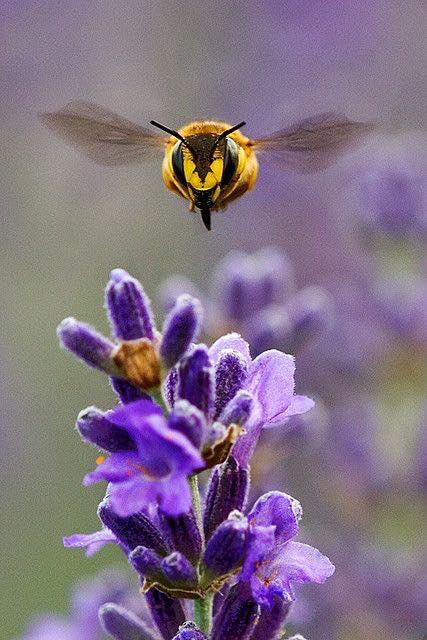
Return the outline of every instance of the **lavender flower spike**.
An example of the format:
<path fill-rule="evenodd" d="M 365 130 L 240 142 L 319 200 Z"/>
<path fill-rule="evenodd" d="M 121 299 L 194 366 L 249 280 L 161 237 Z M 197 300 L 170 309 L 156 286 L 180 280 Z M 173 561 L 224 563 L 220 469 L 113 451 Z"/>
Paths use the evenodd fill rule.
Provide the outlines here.
<path fill-rule="evenodd" d="M 162 332 L 162 340 L 160 350 L 160 356 L 165 366 L 169 369 L 173 367 L 187 351 L 191 343 L 195 341 L 200 328 L 201 320 L 201 306 L 198 300 L 187 295 L 180 295 L 175 304 L 165 321 Z"/>
<path fill-rule="evenodd" d="M 106 633 L 110 634 L 116 640 L 156 640 L 156 638 L 146 627 L 143 621 L 138 618 L 135 614 L 118 605 L 111 603 L 107 603 L 100 608 L 99 613 L 100 622 Z"/>
<path fill-rule="evenodd" d="M 105 298 L 111 324 L 115 336 L 119 339 L 128 341 L 146 338 L 151 341 L 155 338 L 155 327 L 148 298 L 138 280 L 132 277 L 124 269 L 114 269 L 110 275 L 110 280 L 106 287 Z"/>
<path fill-rule="evenodd" d="M 57 328 L 57 333 L 62 347 L 68 350 L 91 367 L 104 371 L 109 374 L 114 375 L 120 375 L 118 368 L 114 363 L 112 357 L 115 347 L 114 343 L 110 341 L 88 324 L 79 321 L 74 318 L 70 317 L 63 320 Z"/>

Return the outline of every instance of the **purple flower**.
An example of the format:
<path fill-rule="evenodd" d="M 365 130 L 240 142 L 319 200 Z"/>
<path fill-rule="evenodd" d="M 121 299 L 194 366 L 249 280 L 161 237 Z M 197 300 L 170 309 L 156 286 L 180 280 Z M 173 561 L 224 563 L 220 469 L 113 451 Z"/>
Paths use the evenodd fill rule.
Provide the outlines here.
<path fill-rule="evenodd" d="M 233 454 L 237 461 L 243 466 L 247 465 L 255 447 L 262 429 L 284 425 L 291 416 L 304 413 L 313 407 L 313 401 L 305 396 L 295 395 L 294 391 L 295 385 L 294 381 L 295 365 L 293 356 L 274 350 L 265 351 L 252 361 L 250 354 L 249 346 L 238 334 L 232 333 L 217 340 L 209 350 L 209 354 L 214 362 L 220 361 L 223 353 L 233 351 L 241 357 L 247 364 L 247 375 L 242 383 L 243 388 L 251 394 L 254 400 L 254 404 L 248 421 L 245 426 L 247 433 L 240 438 L 233 448 Z"/>
<path fill-rule="evenodd" d="M 95 470 L 87 475 L 84 480 L 85 486 L 103 480 L 109 481 L 109 501 L 114 511 L 119 515 L 124 517 L 140 510 L 151 503 L 159 503 L 163 510 L 171 515 L 178 515 L 189 510 L 191 503 L 191 495 L 187 477 L 197 469 L 203 468 L 204 463 L 199 453 L 186 437 L 177 431 L 170 429 L 160 407 L 149 401 L 141 400 L 117 408 L 109 413 L 109 421 L 127 432 L 134 446 L 133 450 L 113 452 L 108 458 L 102 460 Z"/>
<path fill-rule="evenodd" d="M 363 209 L 362 215 L 369 230 L 374 229 L 393 236 L 412 235 L 425 236 L 427 229 L 427 220 L 425 216 L 424 200 L 425 177 L 419 169 L 410 166 L 410 163 L 395 160 L 367 169 L 360 179 L 360 192 Z"/>
<path fill-rule="evenodd" d="M 292 541 L 298 532 L 298 522 L 302 514 L 301 506 L 298 501 L 285 494 L 276 491 L 266 494 L 258 499 L 248 516 L 250 532 L 249 547 L 239 580 L 250 585 L 253 596 L 260 605 L 271 608 L 274 604 L 274 597 L 279 596 L 291 602 L 294 598 L 293 583 L 322 583 L 333 574 L 335 568 L 327 557 L 311 546 Z"/>

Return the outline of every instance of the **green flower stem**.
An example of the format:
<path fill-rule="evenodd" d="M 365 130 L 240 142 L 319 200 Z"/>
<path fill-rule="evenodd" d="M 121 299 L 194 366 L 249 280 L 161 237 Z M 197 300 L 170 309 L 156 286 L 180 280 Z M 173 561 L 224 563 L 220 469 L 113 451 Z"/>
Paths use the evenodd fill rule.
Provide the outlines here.
<path fill-rule="evenodd" d="M 199 598 L 194 601 L 194 611 L 195 621 L 200 630 L 207 635 L 210 633 L 212 620 L 212 614 L 213 594 L 206 594 L 204 598 Z M 189 479 L 192 496 L 192 502 L 197 521 L 202 539 L 202 549 L 205 545 L 204 541 L 203 524 L 201 502 L 197 475 L 193 474 Z"/>
<path fill-rule="evenodd" d="M 202 546 L 204 549 L 204 538 L 203 523 L 201 503 L 199 488 L 198 477 L 195 473 L 189 477 L 192 496 L 192 503 L 198 525 L 202 539 Z"/>
<path fill-rule="evenodd" d="M 203 598 L 199 598 L 194 601 L 194 613 L 195 621 L 200 630 L 209 636 L 211 629 L 212 614 L 213 600 L 213 594 L 208 594 Z"/>

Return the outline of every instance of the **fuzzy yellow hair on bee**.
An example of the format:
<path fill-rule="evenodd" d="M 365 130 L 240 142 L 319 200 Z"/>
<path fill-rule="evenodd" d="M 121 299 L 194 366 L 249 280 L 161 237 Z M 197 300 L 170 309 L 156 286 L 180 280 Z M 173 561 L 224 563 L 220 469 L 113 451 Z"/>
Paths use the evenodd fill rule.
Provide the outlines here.
<path fill-rule="evenodd" d="M 40 118 L 45 125 L 67 142 L 82 151 L 99 165 L 116 166 L 140 162 L 156 153 L 163 152 L 162 174 L 165 185 L 171 191 L 189 201 L 191 213 L 198 209 L 206 229 L 211 229 L 211 213 L 226 208 L 228 204 L 253 188 L 258 174 L 257 154 L 265 154 L 279 161 L 284 169 L 302 173 L 319 171 L 333 163 L 340 154 L 359 141 L 374 128 L 372 124 L 352 121 L 339 114 L 327 113 L 305 119 L 286 129 L 280 130 L 263 138 L 251 139 L 243 135 L 240 130 L 245 121 L 233 126 L 226 122 L 201 120 L 192 122 L 177 130 L 171 129 L 153 120 L 151 124 L 164 132 L 167 136 L 157 134 L 97 105 L 83 102 L 73 102 L 57 112 L 40 114 Z"/>

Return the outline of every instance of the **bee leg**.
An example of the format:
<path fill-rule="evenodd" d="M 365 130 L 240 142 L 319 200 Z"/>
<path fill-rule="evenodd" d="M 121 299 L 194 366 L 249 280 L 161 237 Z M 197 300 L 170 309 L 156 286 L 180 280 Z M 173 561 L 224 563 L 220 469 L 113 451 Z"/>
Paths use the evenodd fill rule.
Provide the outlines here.
<path fill-rule="evenodd" d="M 192 212 L 196 211 L 195 210 L 195 207 L 194 202 L 190 201 L 189 207 L 189 211 Z"/>

